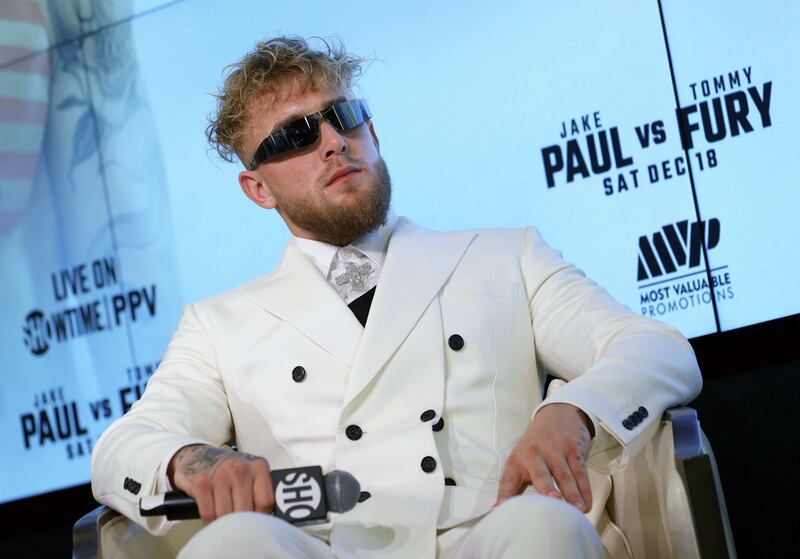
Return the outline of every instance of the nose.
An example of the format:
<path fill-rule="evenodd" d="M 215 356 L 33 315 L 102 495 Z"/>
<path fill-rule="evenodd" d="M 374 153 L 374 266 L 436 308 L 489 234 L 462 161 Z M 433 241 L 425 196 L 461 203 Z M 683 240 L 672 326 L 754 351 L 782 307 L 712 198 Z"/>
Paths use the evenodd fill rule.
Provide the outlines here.
<path fill-rule="evenodd" d="M 346 139 L 342 133 L 326 120 L 320 121 L 321 152 L 325 160 L 335 155 L 347 152 L 348 148 Z"/>

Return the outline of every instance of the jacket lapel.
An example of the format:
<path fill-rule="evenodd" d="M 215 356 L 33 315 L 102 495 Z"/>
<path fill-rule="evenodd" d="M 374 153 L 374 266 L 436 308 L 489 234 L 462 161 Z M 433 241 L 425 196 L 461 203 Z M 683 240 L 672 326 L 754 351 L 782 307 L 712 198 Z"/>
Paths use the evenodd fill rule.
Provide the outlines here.
<path fill-rule="evenodd" d="M 260 308 L 290 324 L 308 338 L 346 365 L 351 365 L 364 329 L 338 294 L 309 259 L 293 243 L 288 242 L 280 263 L 274 272 L 239 288 L 241 292 Z"/>
<path fill-rule="evenodd" d="M 367 324 L 353 362 L 353 368 L 344 399 L 345 407 L 371 382 L 402 343 L 454 270 L 475 235 L 471 232 L 442 233 L 425 230 L 401 218 L 391 238 Z"/>

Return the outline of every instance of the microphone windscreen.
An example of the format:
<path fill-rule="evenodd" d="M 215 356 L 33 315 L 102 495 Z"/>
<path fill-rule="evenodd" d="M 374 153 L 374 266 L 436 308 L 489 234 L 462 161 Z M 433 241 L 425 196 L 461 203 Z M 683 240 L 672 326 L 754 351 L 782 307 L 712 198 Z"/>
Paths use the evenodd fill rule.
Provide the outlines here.
<path fill-rule="evenodd" d="M 332 512 L 342 513 L 353 509 L 357 504 L 361 489 L 359 483 L 353 475 L 347 472 L 339 470 L 334 470 L 324 476 L 325 482 L 325 491 L 328 510 Z"/>

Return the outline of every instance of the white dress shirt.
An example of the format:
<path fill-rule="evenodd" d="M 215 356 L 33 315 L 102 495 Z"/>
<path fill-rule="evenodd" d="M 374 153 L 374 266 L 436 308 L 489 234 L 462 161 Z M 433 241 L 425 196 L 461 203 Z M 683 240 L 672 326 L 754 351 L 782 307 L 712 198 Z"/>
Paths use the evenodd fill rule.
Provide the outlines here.
<path fill-rule="evenodd" d="M 397 215 L 390 213 L 385 224 L 374 231 L 348 245 L 341 247 L 319 241 L 293 236 L 292 241 L 315 265 L 330 284 L 348 304 L 376 286 L 386 257 L 389 240 L 397 223 Z M 336 278 L 345 273 L 347 264 L 354 264 L 360 266 L 367 262 L 372 269 L 364 279 L 364 287 L 356 287 L 350 282 L 337 284 Z"/>

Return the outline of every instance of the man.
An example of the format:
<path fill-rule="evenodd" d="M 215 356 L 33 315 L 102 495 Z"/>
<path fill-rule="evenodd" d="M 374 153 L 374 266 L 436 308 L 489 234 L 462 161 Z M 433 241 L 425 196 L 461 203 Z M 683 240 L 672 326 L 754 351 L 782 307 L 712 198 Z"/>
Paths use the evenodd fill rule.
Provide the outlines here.
<path fill-rule="evenodd" d="M 360 61 L 336 48 L 314 51 L 303 39 L 281 38 L 258 44 L 228 75 L 208 135 L 225 159 L 239 158 L 247 168 L 238 176 L 242 190 L 256 205 L 277 211 L 293 235 L 275 271 L 227 294 L 188 307 L 163 359 L 140 401 L 100 437 L 93 456 L 95 497 L 160 534 L 169 524 L 138 517 L 138 498 L 177 487 L 195 498 L 206 525 L 182 551 L 181 557 L 245 556 L 250 557 L 602 557 L 598 535 L 583 515 L 594 505 L 586 463 L 603 472 L 622 468 L 646 440 L 666 408 L 694 397 L 701 387 L 692 348 L 676 330 L 634 314 L 568 264 L 532 229 L 431 232 L 390 214 L 390 182 L 368 106 L 351 91 Z M 270 469 L 314 465 L 351 472 L 364 490 L 355 509 L 304 531 L 267 515 L 273 507 Z M 570 382 L 543 401 L 545 371 Z M 218 447 L 235 438 L 239 452 Z"/>

